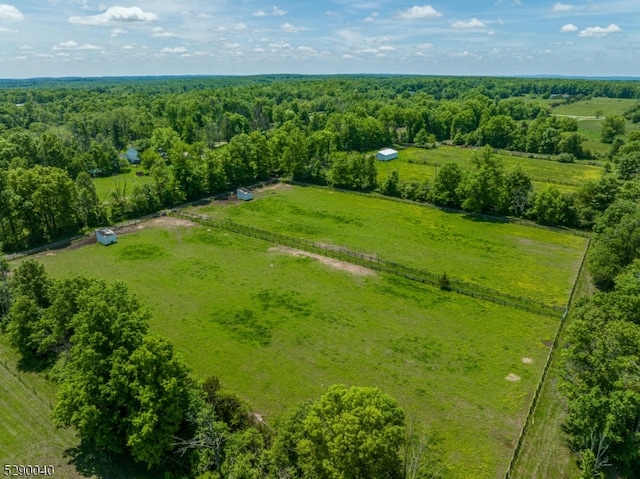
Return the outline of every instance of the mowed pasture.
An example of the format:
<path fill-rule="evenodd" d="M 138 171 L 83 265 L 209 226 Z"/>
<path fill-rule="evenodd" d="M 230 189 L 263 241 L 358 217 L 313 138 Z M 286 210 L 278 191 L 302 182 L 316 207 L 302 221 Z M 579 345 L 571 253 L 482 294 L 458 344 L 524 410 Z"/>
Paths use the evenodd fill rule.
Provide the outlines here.
<path fill-rule="evenodd" d="M 225 387 L 237 393 L 270 422 L 300 400 L 316 399 L 332 384 L 376 386 L 399 400 L 407 413 L 436 433 L 452 478 L 495 478 L 503 476 L 543 367 L 549 344 L 559 324 L 559 320 L 471 298 L 337 262 L 329 264 L 250 238 L 169 218 L 160 218 L 140 225 L 134 232 L 120 236 L 117 244 L 108 247 L 93 245 L 41 254 L 37 257 L 54 277 L 75 274 L 125 281 L 152 312 L 151 330 L 168 338 L 198 377 L 217 375 Z M 376 200 L 379 209 L 394 209 L 405 205 Z M 476 223 L 490 229 L 493 223 Z M 380 234 L 380 242 L 391 238 Z M 519 225 L 503 225 L 518 230 Z M 441 238 L 443 249 L 449 242 Z"/>
<path fill-rule="evenodd" d="M 447 146 L 431 149 L 409 148 L 399 151 L 398 159 L 387 162 L 377 162 L 378 176 L 378 182 L 382 183 L 392 171 L 397 170 L 401 180 L 414 181 L 433 180 L 440 168 L 447 163 L 457 163 L 461 168 L 472 170 L 471 158 L 475 150 L 470 148 L 462 148 Z M 588 181 L 597 180 L 602 176 L 604 170 L 600 167 L 582 162 L 574 163 L 560 163 L 556 161 L 501 154 L 495 154 L 505 166 L 506 172 L 518 165 L 529 175 L 536 186 L 541 187 L 551 184 L 561 189 L 576 188 Z"/>
<path fill-rule="evenodd" d="M 281 185 L 257 193 L 258 200 L 250 202 L 226 202 L 216 201 L 206 207 L 193 208 L 195 212 L 329 245 L 344 247 L 350 250 L 421 269 L 489 287 L 507 293 L 559 306 L 565 305 L 587 242 L 585 238 L 561 232 L 508 222 L 500 219 L 447 212 L 432 207 L 334 191 L 322 188 Z"/>

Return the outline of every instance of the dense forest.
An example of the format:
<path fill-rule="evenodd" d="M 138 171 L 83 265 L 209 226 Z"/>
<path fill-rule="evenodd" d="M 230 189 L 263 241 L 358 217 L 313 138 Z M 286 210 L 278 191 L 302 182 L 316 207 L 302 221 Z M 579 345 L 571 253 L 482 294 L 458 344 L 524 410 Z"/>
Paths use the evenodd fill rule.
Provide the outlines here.
<path fill-rule="evenodd" d="M 170 78 L 6 81 L 0 95 L 0 240 L 8 251 L 21 249 L 105 223 L 111 223 L 275 176 L 351 189 L 359 189 L 480 212 L 519 215 L 545 223 L 589 228 L 612 200 L 613 177 L 585 186 L 579 192 L 563 193 L 554 190 L 534 192 L 530 180 L 521 170 L 507 171 L 487 153 L 478 155 L 474 171 L 461 171 L 453 165 L 443 169 L 433 182 L 399 182 L 392 175 L 385 184 L 377 185 L 374 160 L 367 153 L 385 145 L 433 147 L 439 142 L 514 150 L 534 154 L 555 155 L 561 161 L 591 158 L 574 118 L 551 116 L 549 107 L 538 99 L 556 98 L 559 103 L 600 95 L 622 98 L 640 97 L 640 89 L 635 82 L 603 82 L 583 80 L 340 76 L 336 77 L 263 76 L 236 78 Z M 90 176 L 115 174 L 129 166 L 120 154 L 132 145 L 141 152 L 142 167 L 154 181 L 129 191 L 115 191 L 106 203 L 99 200 Z M 636 167 L 635 145 L 621 145 L 616 136 L 616 123 L 612 120 L 609 137 L 613 153 L 624 153 L 627 176 Z"/>

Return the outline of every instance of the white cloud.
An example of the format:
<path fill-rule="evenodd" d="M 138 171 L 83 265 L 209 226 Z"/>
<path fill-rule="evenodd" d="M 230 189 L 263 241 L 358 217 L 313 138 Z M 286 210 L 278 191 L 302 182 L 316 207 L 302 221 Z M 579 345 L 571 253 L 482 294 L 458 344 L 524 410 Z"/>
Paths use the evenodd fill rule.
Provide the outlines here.
<path fill-rule="evenodd" d="M 154 27 L 151 31 L 151 36 L 157 38 L 167 38 L 176 37 L 178 36 L 174 33 L 165 31 L 163 28 L 159 27 Z"/>
<path fill-rule="evenodd" d="M 16 30 L 10 29 L 2 27 L 0 27 L 0 33 L 14 34 L 19 32 Z"/>
<path fill-rule="evenodd" d="M 118 22 L 152 22 L 158 20 L 158 16 L 153 13 L 144 11 L 138 7 L 127 7 L 116 6 L 108 8 L 104 13 L 91 16 L 73 16 L 68 19 L 69 23 L 83 25 L 105 25 Z"/>
<path fill-rule="evenodd" d="M 451 27 L 459 29 L 484 28 L 486 26 L 483 22 L 475 18 L 473 18 L 467 22 L 459 21 L 453 23 Z"/>
<path fill-rule="evenodd" d="M 579 37 L 604 37 L 612 33 L 618 33 L 622 31 L 618 25 L 611 24 L 606 27 L 598 27 L 600 26 L 593 27 L 589 27 L 579 32 Z"/>
<path fill-rule="evenodd" d="M 287 33 L 299 33 L 302 29 L 301 27 L 297 27 L 294 25 L 290 23 L 286 23 L 281 26 L 281 29 Z"/>
<path fill-rule="evenodd" d="M 265 12 L 264 10 L 260 10 L 253 13 L 253 15 L 257 17 L 276 16 L 282 16 L 286 15 L 286 11 L 281 9 L 276 6 L 272 6 L 272 11 L 270 12 Z"/>
<path fill-rule="evenodd" d="M 247 29 L 247 28 L 246 24 L 242 23 L 237 23 L 237 24 L 233 26 L 233 30 L 238 31 L 243 31 Z"/>
<path fill-rule="evenodd" d="M 182 54 L 187 52 L 187 48 L 183 47 L 176 47 L 172 48 L 168 47 L 166 47 L 161 50 L 161 53 L 181 54 Z"/>
<path fill-rule="evenodd" d="M 572 24 L 564 24 L 566 25 L 562 26 L 560 31 L 563 32 L 573 32 L 578 31 L 578 27 L 576 25 Z"/>
<path fill-rule="evenodd" d="M 440 17 L 443 15 L 434 9 L 431 5 L 425 5 L 423 6 L 414 6 L 400 13 L 399 17 L 405 20 L 410 20 L 428 18 Z"/>
<path fill-rule="evenodd" d="M 8 20 L 14 22 L 20 21 L 24 20 L 24 16 L 15 6 L 4 4 L 0 4 L 0 20 Z"/>
<path fill-rule="evenodd" d="M 57 51 L 60 50 L 98 50 L 101 48 L 95 45 L 87 44 L 80 45 L 73 41 L 66 41 L 53 46 L 52 49 Z"/>
<path fill-rule="evenodd" d="M 124 34 L 128 32 L 124 29 L 118 28 L 111 30 L 111 37 L 116 37 L 122 34 Z"/>
<path fill-rule="evenodd" d="M 272 43 L 269 45 L 271 48 L 275 48 L 279 49 L 284 48 L 289 48 L 290 46 L 290 44 L 286 42 L 280 41 L 281 42 Z"/>
<path fill-rule="evenodd" d="M 378 16 L 378 13 L 375 12 L 365 18 L 364 22 L 370 23 L 368 22 L 374 22 Z"/>
<path fill-rule="evenodd" d="M 122 47 L 123 50 L 134 50 L 135 48 L 135 44 L 130 44 Z"/>
<path fill-rule="evenodd" d="M 424 49 L 430 49 L 434 48 L 434 44 L 432 43 L 422 43 L 418 45 L 419 48 Z"/>
<path fill-rule="evenodd" d="M 552 12 L 563 12 L 572 10 L 573 6 L 569 4 L 557 3 L 553 6 Z"/>
<path fill-rule="evenodd" d="M 313 54 L 317 53 L 315 49 L 311 47 L 305 46 L 300 46 L 299 45 L 298 50 L 305 53 Z"/>

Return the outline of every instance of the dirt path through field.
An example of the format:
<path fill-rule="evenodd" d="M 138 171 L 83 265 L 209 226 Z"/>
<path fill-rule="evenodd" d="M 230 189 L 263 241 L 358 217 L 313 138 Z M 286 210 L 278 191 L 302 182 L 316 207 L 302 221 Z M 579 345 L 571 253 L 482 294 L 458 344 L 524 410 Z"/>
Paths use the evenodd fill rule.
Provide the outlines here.
<path fill-rule="evenodd" d="M 303 256 L 315 259 L 332 268 L 346 271 L 359 276 L 373 276 L 377 273 L 372 269 L 356 265 L 324 256 L 289 247 L 282 246 L 270 247 L 268 252 L 279 252 L 294 256 Z"/>

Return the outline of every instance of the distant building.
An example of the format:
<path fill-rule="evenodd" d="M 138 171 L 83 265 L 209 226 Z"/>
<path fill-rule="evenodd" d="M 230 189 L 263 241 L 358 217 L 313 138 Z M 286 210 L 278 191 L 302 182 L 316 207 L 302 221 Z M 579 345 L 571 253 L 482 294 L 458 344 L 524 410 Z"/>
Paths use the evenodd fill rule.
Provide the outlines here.
<path fill-rule="evenodd" d="M 125 154 L 126 159 L 128 160 L 130 164 L 140 164 L 140 159 L 138 151 L 133 147 L 130 147 Z"/>
<path fill-rule="evenodd" d="M 238 199 L 245 201 L 252 200 L 253 198 L 253 192 L 247 188 L 241 187 L 237 189 L 237 195 Z"/>
<path fill-rule="evenodd" d="M 383 149 L 377 152 L 376 157 L 377 160 L 384 161 L 388 161 L 399 158 L 398 157 L 398 153 L 396 150 L 389 148 L 385 149 Z"/>
<path fill-rule="evenodd" d="M 96 230 L 96 238 L 97 242 L 102 244 L 106 246 L 107 245 L 112 244 L 117 242 L 117 236 L 115 232 L 109 228 L 104 228 Z"/>

